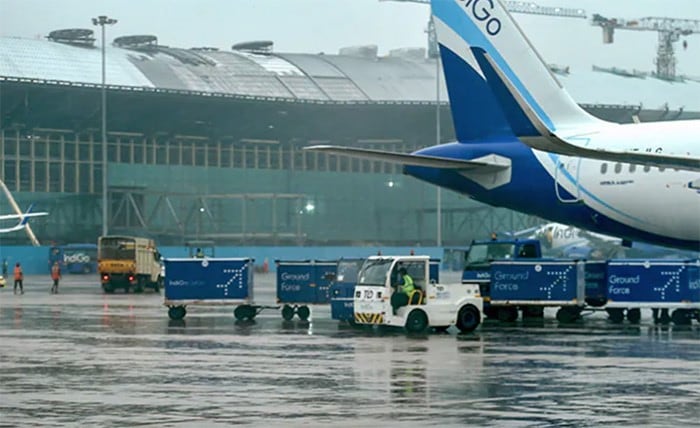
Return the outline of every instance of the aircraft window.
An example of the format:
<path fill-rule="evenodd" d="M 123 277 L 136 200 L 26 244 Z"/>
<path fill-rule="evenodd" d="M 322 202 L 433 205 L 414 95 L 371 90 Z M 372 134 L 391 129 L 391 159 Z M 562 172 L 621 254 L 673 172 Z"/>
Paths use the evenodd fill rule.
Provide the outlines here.
<path fill-rule="evenodd" d="M 636 169 L 636 165 L 632 164 L 630 164 L 629 167 L 629 171 L 630 173 L 634 173 Z"/>
<path fill-rule="evenodd" d="M 644 168 L 644 172 L 649 172 L 651 168 L 649 165 L 645 165 Z"/>
<path fill-rule="evenodd" d="M 614 169 L 615 173 L 620 173 L 622 169 L 622 164 L 618 163 L 616 163 Z"/>
<path fill-rule="evenodd" d="M 601 174 L 606 174 L 608 166 L 607 163 L 603 163 L 601 164 L 601 168 L 600 170 Z"/>

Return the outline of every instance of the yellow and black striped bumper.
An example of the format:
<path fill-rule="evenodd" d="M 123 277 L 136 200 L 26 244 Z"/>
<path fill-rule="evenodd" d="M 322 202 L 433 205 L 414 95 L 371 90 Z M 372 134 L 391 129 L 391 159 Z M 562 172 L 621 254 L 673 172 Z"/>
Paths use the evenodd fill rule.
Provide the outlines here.
<path fill-rule="evenodd" d="M 384 320 L 383 314 L 379 313 L 355 313 L 354 316 L 355 322 L 361 324 L 383 324 Z"/>

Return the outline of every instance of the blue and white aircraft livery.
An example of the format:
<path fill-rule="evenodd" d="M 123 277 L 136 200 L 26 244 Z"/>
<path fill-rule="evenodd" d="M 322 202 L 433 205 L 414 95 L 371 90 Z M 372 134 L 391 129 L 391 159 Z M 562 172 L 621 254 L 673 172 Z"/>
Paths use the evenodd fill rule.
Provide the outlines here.
<path fill-rule="evenodd" d="M 700 251 L 700 120 L 630 124 L 609 123 L 591 116 L 576 104 L 553 75 L 499 0 L 430 0 L 433 13 L 457 138 L 457 142 L 428 147 L 411 154 L 394 153 L 349 147 L 313 146 L 308 149 L 361 158 L 402 163 L 406 173 L 422 180 L 457 191 L 485 203 L 508 208 L 589 230 L 622 238 L 695 251 Z"/>

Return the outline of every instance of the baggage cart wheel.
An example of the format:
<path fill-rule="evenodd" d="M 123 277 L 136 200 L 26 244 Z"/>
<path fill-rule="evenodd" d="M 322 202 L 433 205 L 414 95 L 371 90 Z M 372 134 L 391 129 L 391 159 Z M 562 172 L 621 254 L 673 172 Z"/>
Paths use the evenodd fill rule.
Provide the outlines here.
<path fill-rule="evenodd" d="M 427 328 L 428 324 L 428 320 L 427 316 L 424 311 L 418 309 L 414 309 L 408 316 L 406 320 L 405 328 L 408 332 L 413 333 L 418 333 L 423 332 Z"/>
<path fill-rule="evenodd" d="M 234 310 L 234 316 L 237 320 L 241 321 L 246 319 L 253 320 L 255 316 L 255 309 L 250 305 L 239 305 Z"/>
<path fill-rule="evenodd" d="M 494 306 L 486 305 L 483 310 L 486 317 L 492 319 L 498 319 L 498 308 L 492 307 Z"/>
<path fill-rule="evenodd" d="M 297 308 L 297 316 L 298 316 L 300 320 L 305 321 L 309 319 L 310 313 L 310 309 L 306 306 L 301 306 Z"/>
<path fill-rule="evenodd" d="M 257 315 L 256 308 L 250 305 L 245 305 L 246 307 L 246 318 L 252 321 L 255 317 Z"/>
<path fill-rule="evenodd" d="M 282 314 L 282 318 L 286 321 L 291 321 L 294 316 L 294 309 L 290 306 L 286 304 L 285 304 L 282 309 L 281 314 Z"/>
<path fill-rule="evenodd" d="M 671 318 L 674 325 L 690 325 L 692 322 L 691 311 L 684 309 L 675 309 L 671 314 Z"/>
<path fill-rule="evenodd" d="M 557 321 L 564 323 L 570 323 L 574 322 L 580 318 L 580 309 L 577 307 L 568 307 L 561 307 L 557 310 L 556 317 Z"/>
<path fill-rule="evenodd" d="M 631 308 L 633 309 L 628 309 L 627 312 L 626 316 L 628 321 L 632 324 L 639 324 L 641 320 L 641 310 L 638 308 Z"/>
<path fill-rule="evenodd" d="M 478 308 L 470 304 L 464 306 L 459 310 L 456 323 L 457 328 L 462 332 L 470 332 L 476 329 L 480 323 L 480 316 Z"/>
<path fill-rule="evenodd" d="M 624 318 L 624 309 L 620 308 L 607 308 L 606 311 L 608 314 L 609 320 L 613 323 L 618 324 L 623 322 Z"/>
<path fill-rule="evenodd" d="M 498 317 L 499 321 L 504 322 L 513 322 L 517 320 L 518 316 L 518 312 L 517 307 L 498 307 Z"/>
<path fill-rule="evenodd" d="M 169 307 L 168 311 L 168 315 L 171 320 L 180 320 L 184 318 L 186 314 L 186 308 L 183 306 L 172 306 L 174 307 Z"/>
<path fill-rule="evenodd" d="M 525 318 L 543 318 L 544 316 L 544 307 L 540 306 L 531 306 L 527 305 L 529 306 L 523 306 L 522 309 L 522 317 Z"/>

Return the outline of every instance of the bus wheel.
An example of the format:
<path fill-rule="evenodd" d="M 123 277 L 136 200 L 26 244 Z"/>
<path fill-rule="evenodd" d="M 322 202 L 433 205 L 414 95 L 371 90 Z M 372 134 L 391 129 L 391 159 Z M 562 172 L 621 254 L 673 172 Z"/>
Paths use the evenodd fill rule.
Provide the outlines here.
<path fill-rule="evenodd" d="M 480 323 L 480 316 L 479 311 L 474 305 L 469 304 L 464 306 L 459 310 L 457 318 L 456 325 L 461 332 L 470 332 L 476 329 Z"/>
<path fill-rule="evenodd" d="M 428 324 L 428 320 L 427 316 L 424 311 L 419 309 L 415 309 L 407 316 L 405 327 L 408 332 L 413 333 L 418 333 L 423 332 L 427 328 Z"/>

